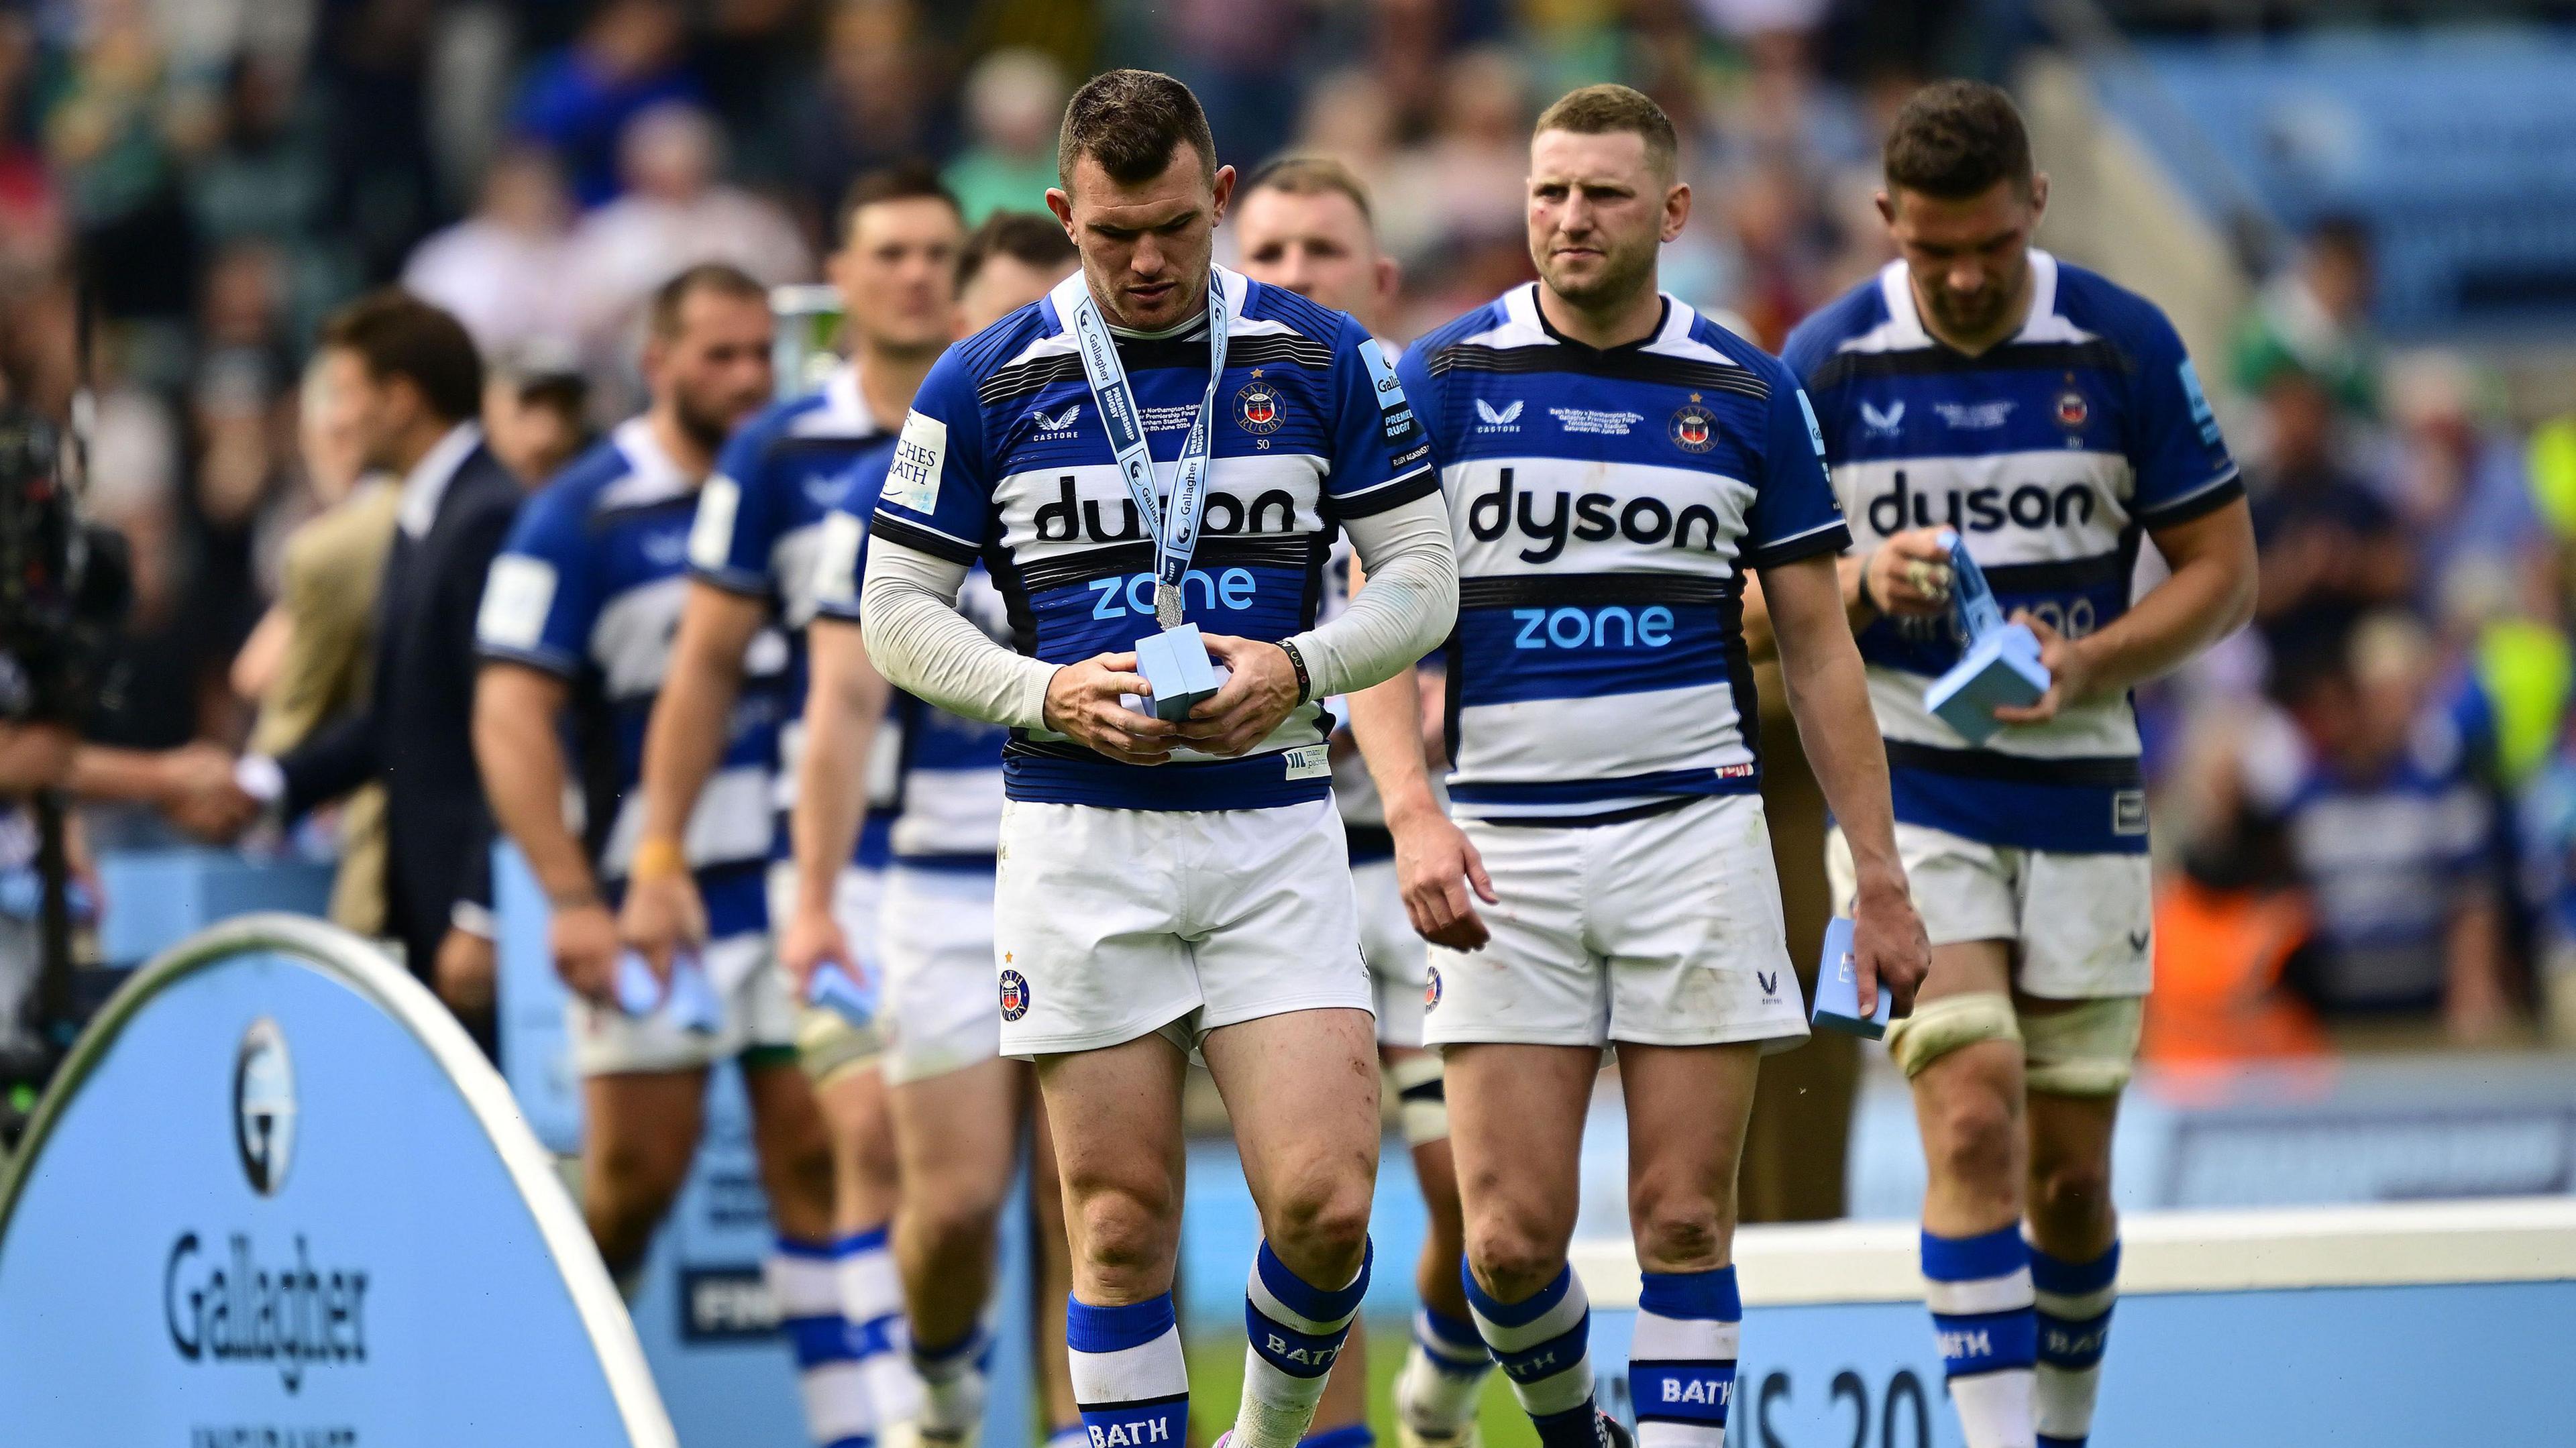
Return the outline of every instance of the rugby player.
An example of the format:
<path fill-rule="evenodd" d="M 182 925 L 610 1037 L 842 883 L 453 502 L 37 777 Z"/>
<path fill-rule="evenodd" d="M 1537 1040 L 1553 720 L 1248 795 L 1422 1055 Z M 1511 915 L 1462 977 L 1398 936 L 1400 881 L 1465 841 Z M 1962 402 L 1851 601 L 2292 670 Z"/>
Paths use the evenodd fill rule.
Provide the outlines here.
<path fill-rule="evenodd" d="M 901 788 L 874 954 L 883 971 L 880 1023 L 900 1173 L 893 1246 L 903 1282 L 913 1364 L 926 1390 L 920 1425 L 925 1442 L 969 1443 L 982 1421 L 988 1341 L 981 1324 L 992 1283 L 998 1216 L 1012 1182 L 1022 1122 L 1036 1099 L 1030 1067 L 1001 1057 L 993 994 L 993 884 L 1003 793 L 1003 728 L 900 697 Z M 829 910 L 832 882 L 861 830 L 866 803 L 866 745 L 888 692 L 862 646 L 857 583 L 868 519 L 885 481 L 890 452 L 877 451 L 858 466 L 821 534 L 816 616 L 808 634 L 812 675 L 794 830 L 798 913 L 787 929 L 786 967 L 801 989 L 825 959 L 855 974 L 866 968 Z M 968 239 L 958 267 L 958 334 L 971 335 L 1042 297 L 1075 268 L 1076 255 L 1061 226 L 1044 214 L 996 213 Z M 1001 596 L 981 568 L 971 571 L 960 607 L 991 635 L 1010 631 Z M 1051 1427 L 1077 1425 L 1061 1355 L 1046 1350 Z M 1061 1205 L 1041 1200 L 1035 1242 L 1042 1260 L 1062 1269 Z M 1052 1197 L 1058 1190 L 1042 1122 L 1033 1157 L 1032 1187 Z M 1062 1340 L 1061 1322 L 1036 1323 L 1042 1347 Z"/>
<path fill-rule="evenodd" d="M 1565 1258 L 1578 1207 L 1581 1136 L 1604 1046 L 1616 1046 L 1628 1120 L 1629 1210 L 1643 1285 L 1629 1371 L 1640 1442 L 1648 1448 L 1718 1448 L 1732 1396 L 1742 1314 L 1731 1258 L 1737 1168 L 1762 1046 L 1806 1035 L 1760 796 L 1754 697 L 1738 615 L 1747 571 L 1760 573 L 1773 604 L 1789 702 L 1827 801 L 1849 831 L 1860 872 L 1854 947 L 1865 1002 L 1890 989 L 1901 1009 L 1928 956 L 1893 842 L 1885 771 L 1859 660 L 1837 598 L 1833 558 L 1849 542 L 1800 388 L 1777 361 L 1657 288 L 1657 251 L 1688 223 L 1692 192 L 1676 178 L 1676 136 L 1662 109 L 1634 89 L 1604 84 L 1571 92 L 1539 117 L 1529 156 L 1528 241 L 1539 278 L 1417 340 L 1398 370 L 1440 457 L 1459 553 L 1461 614 L 1447 654 L 1451 822 L 1427 786 L 1409 676 L 1360 696 L 1355 719 L 1388 812 L 1407 911 L 1432 945 L 1425 1039 L 1443 1049 L 1476 1323 L 1548 1448 L 1625 1443 L 1627 1432 L 1595 1406 L 1585 1292 Z"/>
<path fill-rule="evenodd" d="M 1230 1437 L 1241 1448 L 1289 1448 L 1303 1432 L 1368 1281 L 1368 1220 L 1380 1125 L 1370 998 L 1342 829 L 1330 799 L 1323 699 L 1405 671 L 1450 628 L 1456 603 L 1448 527 L 1421 433 L 1376 345 L 1351 317 L 1212 265 L 1212 234 L 1234 189 L 1196 97 L 1168 75 L 1118 69 L 1089 81 L 1067 107 L 1050 206 L 1080 249 L 1083 269 L 1043 300 L 949 350 L 916 398 L 872 524 L 861 598 L 867 650 L 893 683 L 951 712 L 1011 725 L 995 911 L 1001 1051 L 1036 1059 L 1064 1181 L 1075 1274 L 1067 1343 L 1081 1413 L 1097 1448 L 1177 1447 L 1186 1435 L 1187 1377 L 1170 1296 L 1181 1201 L 1181 1084 L 1189 1053 L 1202 1053 L 1226 1102 L 1265 1235 L 1248 1285 L 1246 1382 Z M 1167 721 L 1122 699 L 1149 690 L 1132 649 L 1184 612 L 1229 676 L 1185 717 Z M 1334 528 L 1348 528 L 1372 581 L 1336 619 L 1315 626 L 1316 582 Z M 997 644 L 954 607 L 969 566 L 981 558 L 1006 597 L 1016 649 Z M 1186 570 L 1158 582 L 1157 522 L 1189 496 L 1205 502 Z"/>
<path fill-rule="evenodd" d="M 1841 562 L 1842 598 L 1860 642 L 1893 779 L 1897 841 L 1934 949 L 1918 1009 L 1889 1032 L 1890 1053 L 1912 1083 L 1928 1166 L 1921 1260 L 1953 1401 L 1970 1448 L 2082 1445 L 2088 1437 L 2117 1274 L 2118 1238 L 2109 1185 L 2113 1120 L 2138 1047 L 2152 946 L 2151 874 L 2132 686 L 2181 664 L 2249 619 L 2256 585 L 2255 545 L 2241 482 L 2175 330 L 2151 302 L 2031 245 L 2049 194 L 2012 101 L 1993 86 L 1948 80 L 1916 92 L 1892 126 L 1878 206 L 1901 257 L 1794 331 L 1785 355 L 1812 395 L 1857 550 Z M 2037 632 L 2052 684 L 2033 707 L 1994 711 L 2007 726 L 1974 746 L 1923 707 L 1924 691 L 1960 657 L 1939 528 L 1956 528 L 2003 608 Z M 2133 600 L 2132 574 L 2141 540 L 2151 540 L 2171 575 Z M 1838 898 L 1851 895 L 1849 852 L 1839 838 L 1829 847 Z"/>
<path fill-rule="evenodd" d="M 801 745 L 806 626 L 813 613 L 814 562 L 823 520 L 858 460 L 891 446 L 893 425 L 953 332 L 953 276 L 964 227 L 956 204 L 929 169 L 903 167 L 860 178 L 843 208 L 844 239 L 828 270 L 843 298 L 850 359 L 813 391 L 770 408 L 735 434 L 705 490 L 690 538 L 690 581 L 669 677 L 645 746 L 642 860 L 619 925 L 627 940 L 656 961 L 705 934 L 706 914 L 687 873 L 666 868 L 701 793 L 721 785 L 713 751 L 745 677 L 763 665 L 766 631 L 781 629 L 790 685 L 779 742 L 770 904 L 773 921 L 811 920 L 790 860 L 790 821 Z M 876 1037 L 827 1009 L 806 1007 L 799 1023 L 800 1056 L 817 1089 L 834 1144 L 834 1234 L 828 1254 L 784 1258 L 772 1281 L 801 1356 L 850 1364 L 839 1372 L 862 1381 L 879 1439 L 904 1436 L 919 1413 L 922 1392 L 905 1356 L 901 1286 L 888 1241 L 898 1184 Z M 839 877 L 815 883 L 850 939 L 871 950 L 891 815 L 879 814 Z M 791 958 L 804 949 L 790 924 L 778 947 Z M 851 746 L 865 759 L 871 742 L 861 736 Z"/>
<path fill-rule="evenodd" d="M 637 784 L 647 717 L 663 684 L 685 589 L 686 544 L 699 494 L 726 436 L 771 394 L 770 313 L 764 287 L 735 268 L 715 263 L 684 270 L 653 297 L 643 362 L 651 407 L 618 427 L 530 499 L 491 570 L 476 629 L 483 664 L 475 696 L 474 745 L 499 825 L 520 848 L 551 904 L 550 947 L 565 983 L 575 1065 L 584 1079 L 583 1209 L 604 1261 L 630 1282 L 684 1180 L 700 1139 L 708 1067 L 738 1057 L 753 1117 L 755 1146 L 781 1257 L 825 1253 L 833 1231 L 828 1142 L 810 1085 L 794 1065 L 794 1009 L 769 945 L 763 885 L 773 828 L 766 795 L 787 682 L 784 646 L 771 648 L 747 684 L 745 705 L 712 740 L 716 782 L 690 818 L 681 868 L 694 882 L 709 924 L 699 955 L 718 1007 L 712 1030 L 668 1006 L 632 1014 L 620 1007 L 615 900 L 629 888 L 644 832 Z M 869 1428 L 807 1363 L 807 1423 L 818 1445 L 864 1442 Z M 567 782 L 578 783 L 584 808 L 571 819 L 563 809 Z"/>
<path fill-rule="evenodd" d="M 1473 1439 L 1477 1398 L 1492 1361 L 1470 1318 L 1462 1284 L 1463 1231 L 1448 1135 L 1440 1056 L 1421 1046 L 1426 947 L 1406 918 L 1383 808 L 1348 730 L 1333 740 L 1334 794 L 1348 839 L 1365 958 L 1375 986 L 1378 1050 L 1386 1086 L 1398 1096 L 1398 1115 L 1428 1212 L 1428 1228 L 1414 1275 L 1420 1302 L 1405 1363 L 1393 1386 L 1398 1436 L 1406 1448 L 1463 1444 Z M 1400 283 L 1398 264 L 1378 247 L 1367 190 L 1350 169 L 1330 159 L 1297 157 L 1271 163 L 1255 171 L 1240 187 L 1231 219 L 1244 274 L 1346 312 L 1374 327 L 1389 313 Z M 1366 1373 L 1357 1369 L 1331 1379 L 1307 1448 L 1352 1448 L 1372 1441 L 1365 1420 Z M 1326 571 L 1328 611 L 1346 599 L 1350 583 L 1350 549 L 1337 541 Z M 1361 1329 L 1355 1323 L 1346 1352 L 1365 1363 Z M 1439 688 L 1437 669 L 1422 685 L 1427 694 Z M 1421 717 L 1436 718 L 1436 704 L 1425 704 Z"/>

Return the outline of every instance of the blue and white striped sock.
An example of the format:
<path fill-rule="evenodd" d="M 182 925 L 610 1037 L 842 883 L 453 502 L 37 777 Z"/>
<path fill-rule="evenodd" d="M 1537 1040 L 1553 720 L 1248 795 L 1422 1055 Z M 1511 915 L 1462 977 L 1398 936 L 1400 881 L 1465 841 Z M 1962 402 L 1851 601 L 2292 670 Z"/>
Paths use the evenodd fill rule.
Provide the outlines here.
<path fill-rule="evenodd" d="M 1415 1431 L 1437 1439 L 1453 1437 L 1473 1423 L 1480 1391 L 1494 1360 L 1473 1322 L 1442 1314 L 1426 1306 L 1417 1309 L 1414 1317 L 1413 1338 L 1392 1393 L 1397 1414 Z"/>
<path fill-rule="evenodd" d="M 875 1415 L 859 1362 L 856 1342 L 842 1310 L 831 1246 L 779 1238 L 763 1272 L 797 1363 L 802 1401 L 809 1434 L 820 1448 L 871 1448 L 875 1431 Z"/>
<path fill-rule="evenodd" d="M 927 1438 L 951 1444 L 972 1435 L 982 1422 L 992 1338 L 980 1322 L 952 1344 L 930 1345 L 913 1338 L 909 1353 L 912 1370 L 922 1387 L 921 1430 Z"/>
<path fill-rule="evenodd" d="M 1309 1434 L 1299 1441 L 1298 1448 L 1374 1448 L 1376 1440 L 1373 1430 L 1364 1422 L 1345 1425 Z"/>
<path fill-rule="evenodd" d="M 2120 1246 L 2116 1239 L 2104 1253 L 2088 1262 L 2067 1261 L 2032 1248 L 2031 1269 L 2037 1312 L 2036 1429 L 2039 1448 L 2087 1448 L 2110 1320 L 2116 1299 Z"/>
<path fill-rule="evenodd" d="M 1636 1415 L 1638 1448 L 1722 1448 L 1736 1375 L 1742 1312 L 1733 1265 L 1696 1273 L 1643 1273 L 1630 1365 L 1632 1400 Z"/>
<path fill-rule="evenodd" d="M 1974 1237 L 1944 1238 L 1925 1231 L 1920 1242 L 1927 1297 L 1952 1398 L 1968 1448 L 2035 1448 L 2032 1403 L 2036 1326 L 2029 1251 L 2016 1224 Z"/>
<path fill-rule="evenodd" d="M 1463 1274 L 1470 1307 L 1480 1333 L 1540 1436 L 1544 1448 L 1599 1448 L 1593 1372 L 1588 1359 L 1588 1297 L 1569 1265 L 1546 1286 L 1522 1301 L 1505 1304 L 1484 1292 L 1470 1271 Z"/>
<path fill-rule="evenodd" d="M 1098 1308 L 1069 1297 L 1066 1330 L 1072 1387 L 1093 1448 L 1183 1448 L 1187 1436 L 1188 1406 L 1187 1369 L 1169 1292 L 1141 1303 Z"/>
<path fill-rule="evenodd" d="M 1265 1240 L 1247 1282 L 1246 1325 L 1248 1343 L 1244 1385 L 1233 1433 L 1233 1448 L 1292 1448 L 1305 1433 L 1368 1285 L 1374 1250 L 1365 1243 L 1362 1262 L 1350 1282 L 1334 1287 L 1316 1286 L 1290 1271 Z"/>
<path fill-rule="evenodd" d="M 922 1388 L 909 1363 L 900 1279 L 890 1253 L 888 1228 L 882 1225 L 837 1239 L 832 1249 L 842 1311 L 849 1321 L 861 1371 L 880 1428 L 915 1422 L 922 1412 Z"/>

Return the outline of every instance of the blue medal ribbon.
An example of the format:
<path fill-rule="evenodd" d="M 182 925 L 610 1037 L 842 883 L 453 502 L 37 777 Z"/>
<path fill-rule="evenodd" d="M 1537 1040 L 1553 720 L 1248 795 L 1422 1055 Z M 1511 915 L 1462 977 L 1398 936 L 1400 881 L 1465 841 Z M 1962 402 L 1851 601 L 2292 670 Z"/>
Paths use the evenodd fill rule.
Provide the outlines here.
<path fill-rule="evenodd" d="M 1225 365 L 1228 322 L 1221 272 L 1211 265 L 1206 313 L 1211 374 L 1176 467 L 1168 512 L 1161 503 L 1142 419 L 1110 332 L 1086 284 L 1082 287 L 1069 319 L 1090 389 L 1102 416 L 1120 474 L 1156 547 L 1155 613 L 1159 626 L 1169 631 L 1183 622 L 1181 586 L 1195 549 L 1205 502 L 1218 389 Z"/>

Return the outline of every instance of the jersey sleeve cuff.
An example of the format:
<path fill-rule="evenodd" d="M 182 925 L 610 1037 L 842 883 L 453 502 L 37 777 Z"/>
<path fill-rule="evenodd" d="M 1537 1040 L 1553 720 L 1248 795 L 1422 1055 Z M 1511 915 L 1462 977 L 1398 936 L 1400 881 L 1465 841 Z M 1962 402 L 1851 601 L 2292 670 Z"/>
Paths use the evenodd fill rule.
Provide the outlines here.
<path fill-rule="evenodd" d="M 890 514 L 880 508 L 873 516 L 872 531 L 877 539 L 905 546 L 952 563 L 971 566 L 982 551 L 978 546 L 906 518 Z"/>
<path fill-rule="evenodd" d="M 1431 466 L 1425 464 L 1387 482 L 1351 495 L 1331 497 L 1330 503 L 1335 515 L 1344 518 L 1371 516 L 1433 494 L 1439 490 L 1439 481 Z"/>
<path fill-rule="evenodd" d="M 579 661 L 560 651 L 541 648 L 534 649 L 484 643 L 477 646 L 478 657 L 484 661 L 516 664 L 567 680 L 575 678 L 579 671 Z"/>
<path fill-rule="evenodd" d="M 1779 566 L 1819 555 L 1837 555 L 1851 548 L 1852 539 L 1847 525 L 1839 519 L 1825 525 L 1746 553 L 1741 560 L 1743 567 L 1758 569 Z"/>
<path fill-rule="evenodd" d="M 2240 471 L 2232 463 L 2228 468 L 2189 493 L 2151 509 L 2140 510 L 2137 516 L 2140 525 L 2151 528 L 2176 525 L 2208 514 L 2244 497 L 2246 492 Z"/>
<path fill-rule="evenodd" d="M 692 565 L 688 570 L 688 577 L 733 594 L 754 597 L 765 597 L 769 592 L 769 581 L 765 575 L 759 572 L 731 567 L 713 568 Z"/>

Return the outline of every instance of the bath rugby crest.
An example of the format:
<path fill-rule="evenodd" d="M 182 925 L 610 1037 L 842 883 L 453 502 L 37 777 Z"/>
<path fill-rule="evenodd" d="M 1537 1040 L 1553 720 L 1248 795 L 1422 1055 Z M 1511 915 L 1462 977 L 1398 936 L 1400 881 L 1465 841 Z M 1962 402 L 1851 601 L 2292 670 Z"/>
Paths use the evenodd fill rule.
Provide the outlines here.
<path fill-rule="evenodd" d="M 1282 421 L 1282 401 L 1275 387 L 1262 380 L 1262 373 L 1256 369 L 1251 380 L 1235 393 L 1237 420 L 1245 431 L 1261 437 L 1276 432 Z"/>
<path fill-rule="evenodd" d="M 1701 403 L 1698 394 L 1693 393 L 1688 404 L 1675 412 L 1671 420 L 1671 433 L 1674 442 L 1688 453 L 1705 453 L 1714 445 L 1717 425 L 1714 416 Z"/>

